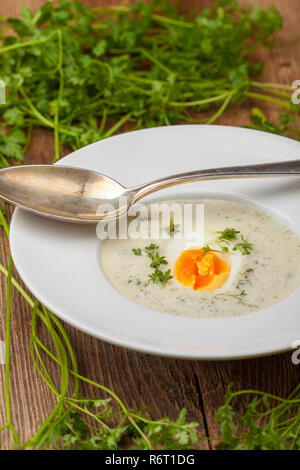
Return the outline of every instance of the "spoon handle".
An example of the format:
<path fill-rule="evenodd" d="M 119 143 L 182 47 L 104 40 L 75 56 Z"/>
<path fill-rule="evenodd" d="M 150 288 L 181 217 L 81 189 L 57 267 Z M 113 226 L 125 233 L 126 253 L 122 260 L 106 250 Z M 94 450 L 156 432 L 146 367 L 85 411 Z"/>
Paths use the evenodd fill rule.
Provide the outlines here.
<path fill-rule="evenodd" d="M 136 201 L 147 195 L 159 190 L 165 188 L 175 185 L 202 180 L 208 180 L 242 178 L 272 177 L 285 176 L 300 176 L 300 160 L 292 160 L 274 163 L 267 163 L 251 165 L 233 166 L 207 169 L 176 174 L 171 176 L 155 180 L 149 183 L 133 188 L 136 192 L 134 199 Z"/>

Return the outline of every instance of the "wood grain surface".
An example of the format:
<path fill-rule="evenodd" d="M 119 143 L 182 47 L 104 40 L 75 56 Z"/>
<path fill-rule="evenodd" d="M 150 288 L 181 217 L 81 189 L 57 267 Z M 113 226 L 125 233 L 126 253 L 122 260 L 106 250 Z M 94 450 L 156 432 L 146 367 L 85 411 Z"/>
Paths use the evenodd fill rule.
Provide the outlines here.
<path fill-rule="evenodd" d="M 166 359 L 143 354 L 116 347 L 93 338 L 69 326 L 65 325 L 77 355 L 81 374 L 112 388 L 129 407 L 136 408 L 147 406 L 154 417 L 170 416 L 174 418 L 183 406 L 187 407 L 189 419 L 196 420 L 200 423 L 202 435 L 218 435 L 218 430 L 214 418 L 215 410 L 224 402 L 224 393 L 230 381 L 234 381 L 238 389 L 257 388 L 273 394 L 286 395 L 299 381 L 299 366 L 292 365 L 290 353 L 270 357 L 223 362 L 207 362 Z M 53 394 L 44 384 L 37 373 L 32 363 L 29 352 L 29 345 L 31 330 L 31 309 L 14 288 L 12 304 L 11 396 L 13 421 L 23 440 L 30 438 L 37 428 L 37 421 L 45 419 L 52 409 L 55 402 Z M 296 41 L 299 35 L 300 5 L 299 0 L 241 0 L 240 5 L 249 5 L 258 3 L 262 6 L 276 5 L 284 17 L 284 28 L 277 35 L 276 44 L 294 42 L 291 46 L 280 47 L 256 53 L 267 63 L 261 79 L 289 84 L 300 77 L 300 41 Z M 36 130 L 33 135 L 32 143 L 26 155 L 26 163 L 50 163 L 53 155 L 53 138 L 46 130 Z M 35 10 L 43 4 L 43 0 L 0 0 L 0 15 L 15 16 L 20 14 L 20 6 L 23 4 Z M 249 101 L 237 114 L 229 113 L 218 121 L 218 124 L 240 125 L 248 122 L 251 107 L 256 103 Z M 6 285 L 5 278 L 1 274 L 0 283 L 0 340 L 5 339 L 5 319 Z M 5 423 L 4 390 L 4 366 L 0 364 L 0 426 Z M 204 0 L 183 0 L 183 9 L 194 8 L 199 9 L 211 5 L 214 1 Z M 7 266 L 9 250 L 5 237 L 1 235 L 0 242 L 1 262 Z M 95 0 L 84 0 L 83 3 L 90 6 L 106 5 L 119 2 Z M 4 449 L 9 447 L 8 435 L 4 432 L 0 438 Z M 277 115 L 276 109 L 267 105 L 264 109 L 269 116 Z M 83 394 L 96 395 L 96 391 L 83 385 Z M 43 340 L 46 333 L 40 332 Z M 208 444 L 203 444 L 204 448 L 208 448 Z"/>

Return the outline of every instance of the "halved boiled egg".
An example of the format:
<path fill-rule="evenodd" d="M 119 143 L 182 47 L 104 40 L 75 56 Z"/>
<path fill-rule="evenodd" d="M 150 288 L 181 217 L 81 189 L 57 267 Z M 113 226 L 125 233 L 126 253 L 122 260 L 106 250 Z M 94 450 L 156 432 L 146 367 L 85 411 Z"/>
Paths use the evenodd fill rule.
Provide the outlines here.
<path fill-rule="evenodd" d="M 204 252 L 203 248 L 192 248 L 182 252 L 174 266 L 174 273 L 177 280 L 185 286 L 191 287 L 195 290 L 214 290 L 220 288 L 225 283 L 229 276 L 231 271 L 230 258 L 226 261 L 222 258 L 212 251 L 208 251 Z"/>

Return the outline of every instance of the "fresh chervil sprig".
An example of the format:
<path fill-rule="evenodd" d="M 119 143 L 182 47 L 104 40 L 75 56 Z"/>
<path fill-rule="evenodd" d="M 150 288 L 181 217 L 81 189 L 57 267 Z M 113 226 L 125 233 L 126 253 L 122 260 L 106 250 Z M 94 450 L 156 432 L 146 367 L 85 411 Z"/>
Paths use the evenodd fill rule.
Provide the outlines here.
<path fill-rule="evenodd" d="M 226 242 L 227 243 L 237 239 L 237 237 L 240 233 L 241 232 L 233 228 L 226 228 L 222 231 L 216 231 L 217 235 L 218 233 L 217 241 L 224 242 Z"/>
<path fill-rule="evenodd" d="M 210 245 L 205 245 L 202 250 L 203 250 L 202 253 L 202 257 L 204 257 L 207 252 L 213 251 L 215 251 L 208 246 Z"/>
<path fill-rule="evenodd" d="M 226 294 L 226 296 L 231 297 L 236 299 L 240 302 L 243 303 L 244 298 L 246 295 L 245 289 L 244 289 L 238 294 Z"/>
<path fill-rule="evenodd" d="M 160 266 L 160 265 L 164 265 L 168 264 L 167 259 L 166 261 L 165 256 L 160 256 L 158 251 L 160 247 L 154 244 L 150 244 L 150 245 L 144 248 L 145 252 L 147 253 L 149 257 L 152 261 L 150 265 L 152 268 L 156 268 Z"/>
<path fill-rule="evenodd" d="M 245 305 L 244 299 L 247 294 L 246 293 L 245 289 L 243 289 L 240 293 L 236 294 L 224 293 L 215 294 L 218 296 L 225 297 L 230 297 L 235 299 L 240 303 L 241 303 Z"/>
<path fill-rule="evenodd" d="M 171 211 L 170 217 L 170 221 L 168 226 L 163 229 L 170 235 L 174 235 L 174 234 L 177 230 L 179 225 L 174 223 L 174 219 L 175 219 L 174 215 L 174 211 Z"/>
<path fill-rule="evenodd" d="M 241 239 L 242 241 L 238 243 L 235 244 L 233 248 L 233 251 L 235 251 L 239 250 L 242 254 L 243 255 L 249 255 L 251 252 L 253 248 L 253 246 L 247 239 L 246 240 L 242 234 Z"/>
<path fill-rule="evenodd" d="M 171 271 L 169 268 L 168 270 L 164 272 L 157 268 L 156 267 L 154 273 L 150 274 L 149 276 L 149 280 L 156 284 L 161 283 L 163 284 L 161 285 L 165 285 L 167 281 L 173 278 L 172 274 L 171 276 Z"/>
<path fill-rule="evenodd" d="M 154 268 L 154 272 L 149 275 L 149 281 L 156 284 L 160 283 L 164 286 L 168 281 L 174 277 L 171 274 L 171 270 L 169 269 L 165 272 L 160 269 L 159 270 L 159 266 L 168 264 L 168 262 L 165 258 L 165 256 L 160 256 L 158 251 L 160 247 L 156 245 L 152 243 L 144 248 L 149 257 L 152 261 L 150 267 Z"/>
<path fill-rule="evenodd" d="M 162 271 L 162 270 L 158 268 L 162 265 L 167 265 L 168 261 L 166 260 L 165 256 L 160 256 L 159 251 L 159 246 L 152 243 L 147 246 L 144 249 L 145 252 L 151 260 L 150 267 L 154 269 L 154 272 L 149 275 L 149 281 L 150 281 L 156 284 L 160 283 L 164 286 L 167 282 L 169 280 L 173 278 L 171 274 L 171 270 Z M 132 251 L 135 256 L 142 256 L 142 248 L 133 248 Z"/>
<path fill-rule="evenodd" d="M 173 278 L 171 274 L 171 270 L 162 271 L 162 270 L 158 268 L 162 265 L 167 265 L 168 261 L 166 260 L 165 256 L 160 256 L 159 251 L 159 246 L 152 243 L 147 246 L 144 249 L 145 252 L 151 260 L 150 267 L 154 269 L 154 272 L 149 275 L 149 281 L 150 281 L 156 284 L 160 283 L 164 286 L 169 280 Z M 138 256 L 142 256 L 142 249 L 138 248 L 133 248 L 132 251 L 134 255 Z"/>
<path fill-rule="evenodd" d="M 215 240 L 219 245 L 224 252 L 229 252 L 229 245 L 233 251 L 240 251 L 244 257 L 244 255 L 249 255 L 253 248 L 253 244 L 248 241 L 244 236 L 239 233 L 241 232 L 233 228 L 226 228 L 222 231 L 215 231 L 218 235 Z"/>

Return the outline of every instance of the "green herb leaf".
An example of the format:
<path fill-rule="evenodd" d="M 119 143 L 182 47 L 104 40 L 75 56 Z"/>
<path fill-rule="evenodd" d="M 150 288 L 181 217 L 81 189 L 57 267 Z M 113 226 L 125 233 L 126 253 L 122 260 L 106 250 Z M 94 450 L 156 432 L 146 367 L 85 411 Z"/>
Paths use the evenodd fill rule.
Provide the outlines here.
<path fill-rule="evenodd" d="M 151 267 L 156 268 L 163 264 L 164 265 L 168 264 L 167 259 L 166 261 L 165 256 L 160 256 L 158 250 L 159 248 L 160 247 L 154 244 L 150 244 L 149 246 L 145 247 L 145 251 L 148 255 L 149 257 L 152 261 L 150 265 Z"/>
<path fill-rule="evenodd" d="M 220 235 L 217 238 L 217 240 L 222 241 L 226 241 L 224 242 L 235 240 L 240 232 L 233 228 L 226 228 L 222 231 L 217 231 L 216 233 Z"/>
<path fill-rule="evenodd" d="M 243 257 L 245 255 L 249 255 L 251 252 L 253 248 L 253 246 L 248 240 L 243 237 L 245 236 L 241 236 L 242 241 L 240 243 L 236 243 L 233 248 L 233 252 L 238 250 L 242 253 Z"/>

